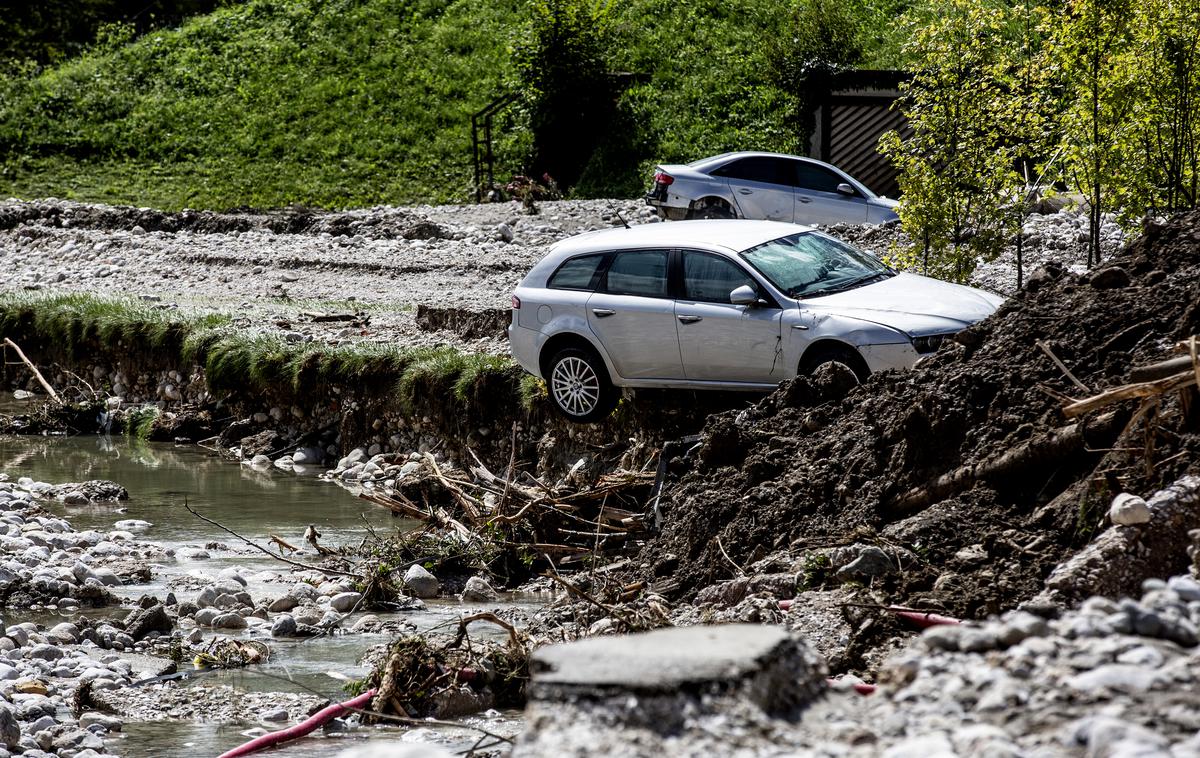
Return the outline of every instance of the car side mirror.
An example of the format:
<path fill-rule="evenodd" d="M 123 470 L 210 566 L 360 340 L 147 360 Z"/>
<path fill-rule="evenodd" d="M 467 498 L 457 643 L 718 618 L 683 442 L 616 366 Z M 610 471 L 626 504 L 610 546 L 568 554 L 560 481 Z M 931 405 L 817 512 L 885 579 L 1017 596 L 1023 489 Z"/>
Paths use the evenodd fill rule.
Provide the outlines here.
<path fill-rule="evenodd" d="M 737 305 L 752 305 L 757 304 L 760 300 L 759 296 L 753 287 L 746 285 L 741 285 L 730 292 L 730 303 Z"/>
<path fill-rule="evenodd" d="M 858 194 L 854 187 L 848 183 L 844 182 L 838 184 L 836 188 L 836 192 L 843 195 L 853 197 Z"/>

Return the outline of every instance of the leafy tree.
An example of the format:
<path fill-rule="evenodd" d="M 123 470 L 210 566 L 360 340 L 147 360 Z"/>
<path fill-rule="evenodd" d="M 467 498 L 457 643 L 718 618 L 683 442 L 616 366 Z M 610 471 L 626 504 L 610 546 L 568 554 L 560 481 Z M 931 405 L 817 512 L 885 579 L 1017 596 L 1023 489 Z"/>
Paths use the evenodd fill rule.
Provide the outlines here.
<path fill-rule="evenodd" d="M 992 258 L 1001 248 L 1011 216 L 1006 207 L 1006 189 L 1012 186 L 1017 150 L 1005 132 L 1005 95 L 1008 82 L 1005 30 L 1007 18 L 1002 7 L 969 0 L 931 0 L 920 13 L 909 14 L 905 22 L 909 40 L 904 51 L 914 62 L 914 77 L 902 86 L 901 106 L 908 118 L 913 134 L 905 140 L 894 131 L 881 137 L 880 148 L 900 169 L 900 183 L 904 199 L 899 211 L 903 225 L 922 249 L 908 252 L 909 261 L 924 260 L 926 273 L 963 282 L 969 276 L 980 258 Z"/>
<path fill-rule="evenodd" d="M 604 0 L 529 0 L 528 20 L 512 48 L 517 79 L 528 104 L 533 143 L 530 167 L 533 177 L 548 174 L 564 187 L 570 187 L 578 180 L 592 152 L 601 140 L 614 109 L 616 94 L 613 80 L 609 73 L 608 52 L 614 36 L 610 21 L 611 4 Z"/>
<path fill-rule="evenodd" d="M 1133 45 L 1138 60 L 1130 67 L 1134 78 L 1135 95 L 1131 118 L 1136 155 L 1142 169 L 1127 177 L 1130 185 L 1122 198 L 1128 206 L 1140 212 L 1173 212 L 1197 207 L 1200 202 L 1198 193 L 1200 148 L 1200 3 L 1174 0 L 1140 0 L 1133 8 Z"/>
<path fill-rule="evenodd" d="M 1134 126 L 1132 116 L 1136 94 L 1136 69 L 1140 62 L 1133 44 L 1131 0 L 1069 0 L 1054 34 L 1054 47 L 1067 89 L 1068 103 L 1061 122 L 1062 150 L 1066 177 L 1087 197 L 1089 218 L 1088 266 L 1100 263 L 1100 231 L 1105 210 L 1115 206 L 1131 185 L 1130 178 L 1136 171 L 1130 163 L 1135 157 L 1131 149 Z"/>
<path fill-rule="evenodd" d="M 1001 46 L 997 72 L 1001 95 L 997 103 L 998 127 L 1006 144 L 1013 148 L 1015 155 L 1013 186 L 1007 189 L 1011 198 L 1011 231 L 1014 237 L 1017 288 L 1022 287 L 1024 279 L 1024 226 L 1033 203 L 1057 177 L 1061 152 L 1056 145 L 1058 121 L 1057 116 L 1061 108 L 1057 94 L 1060 89 L 1048 42 L 1053 14 L 1051 10 L 1030 0 L 1024 0 L 1005 9 L 1008 44 Z"/>
<path fill-rule="evenodd" d="M 861 7 L 841 0 L 801 0 L 793 9 L 787 26 L 768 43 L 768 69 L 771 79 L 792 100 L 788 121 L 794 132 L 797 146 L 806 145 L 812 130 L 812 105 L 810 96 L 815 81 L 858 63 L 865 56 L 861 37 L 864 25 Z"/>

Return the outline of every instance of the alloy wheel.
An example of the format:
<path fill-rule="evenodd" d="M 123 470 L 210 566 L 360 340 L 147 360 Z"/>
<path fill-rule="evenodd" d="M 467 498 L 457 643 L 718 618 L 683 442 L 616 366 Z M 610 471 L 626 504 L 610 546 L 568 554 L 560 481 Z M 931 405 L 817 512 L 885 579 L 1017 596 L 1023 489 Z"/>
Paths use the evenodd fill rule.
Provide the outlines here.
<path fill-rule="evenodd" d="M 551 379 L 551 390 L 559 406 L 573 416 L 583 416 L 595 409 L 600 398 L 601 387 L 599 378 L 591 365 L 581 357 L 569 356 L 564 358 L 555 365 Z"/>

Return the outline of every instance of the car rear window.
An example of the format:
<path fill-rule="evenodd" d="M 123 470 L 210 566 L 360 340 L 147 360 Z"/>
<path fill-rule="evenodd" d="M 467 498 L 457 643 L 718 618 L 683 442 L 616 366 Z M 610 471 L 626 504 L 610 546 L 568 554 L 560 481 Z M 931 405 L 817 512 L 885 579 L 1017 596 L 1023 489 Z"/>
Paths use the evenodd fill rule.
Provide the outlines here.
<path fill-rule="evenodd" d="M 607 274 L 607 293 L 655 297 L 664 297 L 667 293 L 667 263 L 669 254 L 667 250 L 641 250 L 618 253 L 609 267 Z"/>
<path fill-rule="evenodd" d="M 549 279 L 547 287 L 557 289 L 592 290 L 596 287 L 597 274 L 606 254 L 590 254 L 569 259 L 560 266 Z"/>

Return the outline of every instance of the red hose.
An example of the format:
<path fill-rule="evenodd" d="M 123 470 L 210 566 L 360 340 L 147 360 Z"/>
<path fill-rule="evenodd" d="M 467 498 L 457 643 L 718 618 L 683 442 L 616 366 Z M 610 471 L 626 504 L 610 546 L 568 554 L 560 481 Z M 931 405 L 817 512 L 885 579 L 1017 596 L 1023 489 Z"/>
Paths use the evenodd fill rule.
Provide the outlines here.
<path fill-rule="evenodd" d="M 962 622 L 958 619 L 939 615 L 933 613 L 914 610 L 897 606 L 889 606 L 884 610 L 922 629 L 942 625 L 957 625 Z"/>
<path fill-rule="evenodd" d="M 346 702 L 332 704 L 314 714 L 304 721 L 288 728 L 257 737 L 244 744 L 222 754 L 219 758 L 235 758 L 252 754 L 260 750 L 305 736 L 331 720 L 349 711 L 365 707 L 376 694 L 376 689 L 372 689 Z"/>
<path fill-rule="evenodd" d="M 868 695 L 875 692 L 877 687 L 876 685 L 863 682 L 855 682 L 852 686 L 855 692 L 861 695 Z M 836 678 L 827 678 L 827 684 L 830 686 L 839 686 L 840 680 Z"/>

